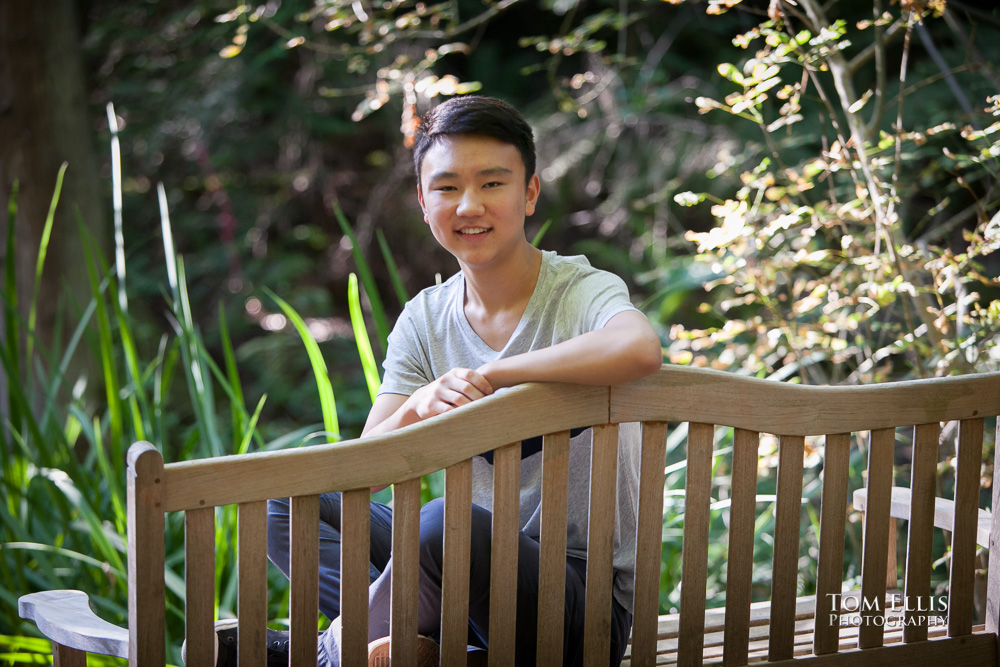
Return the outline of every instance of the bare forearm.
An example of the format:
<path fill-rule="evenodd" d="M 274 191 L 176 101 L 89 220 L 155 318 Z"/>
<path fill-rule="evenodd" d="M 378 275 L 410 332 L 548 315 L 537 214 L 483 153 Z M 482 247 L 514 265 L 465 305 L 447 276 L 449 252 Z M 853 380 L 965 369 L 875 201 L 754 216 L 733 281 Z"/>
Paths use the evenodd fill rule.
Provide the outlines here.
<path fill-rule="evenodd" d="M 659 340 L 648 324 L 644 326 L 622 326 L 610 327 L 587 333 L 556 345 L 488 363 L 478 369 L 494 388 L 506 387 L 532 381 L 606 385 L 625 383 L 655 372 L 662 365 L 662 351 Z"/>

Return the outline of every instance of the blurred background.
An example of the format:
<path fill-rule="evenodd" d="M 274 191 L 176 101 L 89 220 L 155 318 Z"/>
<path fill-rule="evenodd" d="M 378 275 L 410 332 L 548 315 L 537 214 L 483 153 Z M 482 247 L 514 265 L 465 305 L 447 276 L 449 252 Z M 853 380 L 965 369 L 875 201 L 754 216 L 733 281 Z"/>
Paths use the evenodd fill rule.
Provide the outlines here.
<path fill-rule="evenodd" d="M 450 96 L 481 92 L 519 106 L 535 129 L 543 196 L 526 232 L 541 248 L 588 256 L 593 265 L 620 274 L 662 338 L 665 361 L 810 384 L 856 384 L 1000 369 L 1000 71 L 1000 10 L 989 0 L 833 0 L 498 0 L 272 0 L 268 3 L 52 1 L 0 3 L 0 230 L 3 271 L 0 401 L 3 502 L 0 507 L 0 629 L 12 663 L 40 648 L 15 613 L 17 596 L 40 588 L 83 587 L 110 621 L 124 619 L 124 450 L 137 439 L 154 441 L 168 462 L 354 437 L 366 418 L 391 324 L 409 296 L 458 270 L 426 230 L 416 200 L 409 143 L 416 118 Z M 235 579 L 229 575 L 236 513 L 220 509 L 218 526 L 220 615 L 234 611 Z M 682 497 L 664 526 L 663 610 L 676 603 Z M 180 643 L 182 594 L 178 574 L 168 573 L 173 645 Z M 774 441 L 762 439 L 760 494 L 773 487 Z M 717 510 L 719 577 L 716 593 L 723 591 L 727 508 Z M 955 449 L 946 427 L 940 456 L 945 481 Z M 907 480 L 908 434 L 899 434 L 899 479 Z M 683 485 L 683 464 L 669 469 L 667 496 Z M 180 521 L 168 529 L 168 548 L 182 553 Z M 859 435 L 853 484 L 860 486 L 865 443 Z M 284 611 L 280 578 L 273 578 L 274 618 Z M 809 592 L 809 543 L 804 539 L 802 591 Z M 810 449 L 814 479 L 821 469 L 821 442 Z M 440 479 L 425 479 L 426 498 L 440 493 Z M 765 595 L 769 554 L 761 552 L 760 577 Z M 684 458 L 676 437 L 666 463 Z M 720 466 L 732 436 L 720 435 Z"/>

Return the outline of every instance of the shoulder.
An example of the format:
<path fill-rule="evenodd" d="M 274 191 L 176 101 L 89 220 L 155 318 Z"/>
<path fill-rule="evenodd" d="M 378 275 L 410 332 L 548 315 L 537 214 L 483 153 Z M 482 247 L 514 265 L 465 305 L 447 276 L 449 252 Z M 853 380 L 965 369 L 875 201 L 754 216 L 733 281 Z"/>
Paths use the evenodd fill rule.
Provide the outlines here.
<path fill-rule="evenodd" d="M 405 305 L 401 317 L 419 320 L 437 316 L 446 311 L 463 292 L 464 279 L 460 271 L 442 283 L 425 288 L 408 301 Z"/>
<path fill-rule="evenodd" d="M 584 255 L 563 256 L 551 251 L 545 251 L 543 255 L 543 262 L 546 268 L 546 282 L 553 286 L 559 286 L 565 289 L 581 289 L 588 290 L 611 285 L 624 288 L 624 281 L 616 274 L 593 267 L 588 259 Z"/>

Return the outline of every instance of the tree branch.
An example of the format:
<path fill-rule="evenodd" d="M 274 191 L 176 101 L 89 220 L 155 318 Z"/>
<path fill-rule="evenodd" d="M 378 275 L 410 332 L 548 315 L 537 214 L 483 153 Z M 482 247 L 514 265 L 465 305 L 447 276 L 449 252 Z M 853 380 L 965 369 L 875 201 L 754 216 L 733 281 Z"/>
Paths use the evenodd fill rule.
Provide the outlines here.
<path fill-rule="evenodd" d="M 458 25 L 445 30 L 427 31 L 413 31 L 405 34 L 407 38 L 412 38 L 449 39 L 454 37 L 491 20 L 507 9 L 521 1 L 522 0 L 503 0 L 482 13 Z"/>

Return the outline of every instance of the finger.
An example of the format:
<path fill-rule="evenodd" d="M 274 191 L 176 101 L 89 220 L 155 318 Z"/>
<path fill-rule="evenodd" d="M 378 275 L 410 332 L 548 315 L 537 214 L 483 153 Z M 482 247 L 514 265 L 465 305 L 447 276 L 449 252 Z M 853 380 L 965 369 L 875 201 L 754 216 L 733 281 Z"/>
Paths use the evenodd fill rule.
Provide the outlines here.
<path fill-rule="evenodd" d="M 463 378 L 473 386 L 484 396 L 492 394 L 494 390 L 490 384 L 483 375 L 474 370 L 468 369 L 464 369 Z"/>

